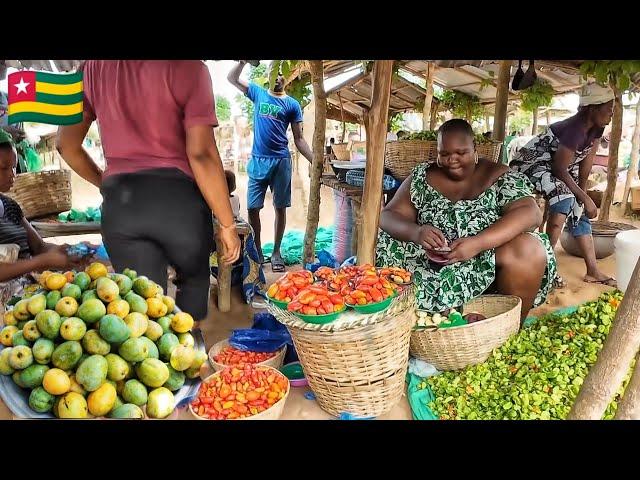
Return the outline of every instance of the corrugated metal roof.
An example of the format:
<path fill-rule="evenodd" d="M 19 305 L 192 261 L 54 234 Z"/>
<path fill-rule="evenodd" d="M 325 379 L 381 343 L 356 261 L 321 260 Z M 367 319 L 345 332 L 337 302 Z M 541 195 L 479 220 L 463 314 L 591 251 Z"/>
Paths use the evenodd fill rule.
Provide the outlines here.
<path fill-rule="evenodd" d="M 45 71 L 53 71 L 50 62 L 53 62 L 59 72 L 65 72 L 74 70 L 80 64 L 81 60 L 6 60 L 6 65 L 18 69 L 29 69 Z"/>

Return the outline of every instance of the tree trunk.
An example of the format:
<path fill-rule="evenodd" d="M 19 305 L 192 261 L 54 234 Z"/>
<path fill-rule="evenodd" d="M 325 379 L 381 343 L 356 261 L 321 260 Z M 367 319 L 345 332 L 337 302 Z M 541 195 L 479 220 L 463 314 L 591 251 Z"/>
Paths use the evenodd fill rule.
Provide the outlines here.
<path fill-rule="evenodd" d="M 546 111 L 546 117 L 547 127 L 548 129 L 551 123 L 551 120 L 550 111 L 548 107 Z"/>
<path fill-rule="evenodd" d="M 640 369 L 638 366 L 639 356 L 636 356 L 636 366 L 622 398 L 618 404 L 618 408 L 616 412 L 615 419 L 622 420 L 640 420 Z"/>
<path fill-rule="evenodd" d="M 362 224 L 357 256 L 359 264 L 375 264 L 375 250 L 378 234 L 379 218 L 382 201 L 382 182 L 384 170 L 384 155 L 386 142 L 387 124 L 393 65 L 393 60 L 376 60 L 373 71 L 372 95 L 367 134 L 367 155 L 364 190 L 362 200 Z"/>
<path fill-rule="evenodd" d="M 485 131 L 487 132 L 491 131 L 490 121 L 490 117 L 488 113 L 485 113 Z"/>
<path fill-rule="evenodd" d="M 538 109 L 536 108 L 532 113 L 533 117 L 532 128 L 532 135 L 537 135 L 538 125 Z"/>
<path fill-rule="evenodd" d="M 619 146 L 622 133 L 623 107 L 622 100 L 622 96 L 620 91 L 614 83 L 611 86 L 615 94 L 615 99 L 610 142 L 609 149 L 609 157 L 607 170 L 607 187 L 603 196 L 600 212 L 598 220 L 606 222 L 609 221 L 609 214 L 611 205 L 614 197 L 617 179 L 618 157 Z"/>
<path fill-rule="evenodd" d="M 622 204 L 624 209 L 628 214 L 630 211 L 630 207 L 628 204 L 631 186 L 633 181 L 638 179 L 638 167 L 640 155 L 640 100 L 636 105 L 636 112 L 635 123 L 632 140 L 632 148 L 630 165 L 627 174 Z"/>
<path fill-rule="evenodd" d="M 584 420 L 598 420 L 602 418 L 605 411 L 621 384 L 640 346 L 640 260 L 636 265 L 627 289 L 607 337 L 595 363 L 590 369 L 568 417 L 569 419 Z"/>
<path fill-rule="evenodd" d="M 501 60 L 500 64 L 498 77 L 494 119 L 494 124 L 492 134 L 493 139 L 500 142 L 504 141 L 507 115 L 507 108 L 509 92 L 509 88 L 510 74 L 512 62 L 511 60 Z"/>
<path fill-rule="evenodd" d="M 313 149 L 313 160 L 311 168 L 311 174 L 309 200 L 303 255 L 303 264 L 315 262 L 315 244 L 316 236 L 319 220 L 320 198 L 320 180 L 323 169 L 327 106 L 323 82 L 323 64 L 322 60 L 312 60 L 310 64 L 312 79 L 313 91 L 316 102 L 315 109 L 315 124 L 312 149 Z"/>
<path fill-rule="evenodd" d="M 429 126 L 429 130 L 435 130 L 437 122 L 437 116 L 440 108 L 440 104 L 438 102 L 437 104 L 433 106 L 431 110 Z"/>
<path fill-rule="evenodd" d="M 431 62 L 427 62 L 427 68 L 425 76 L 426 80 L 426 90 L 423 111 L 423 130 L 427 130 L 427 126 L 430 124 L 433 95 L 434 91 L 433 86 L 433 80 L 435 69 L 435 65 Z"/>

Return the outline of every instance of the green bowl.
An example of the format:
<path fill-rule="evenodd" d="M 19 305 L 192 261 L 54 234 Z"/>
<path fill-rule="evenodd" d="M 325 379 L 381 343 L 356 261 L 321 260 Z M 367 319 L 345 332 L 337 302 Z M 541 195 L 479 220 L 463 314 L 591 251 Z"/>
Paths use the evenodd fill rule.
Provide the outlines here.
<path fill-rule="evenodd" d="M 367 314 L 371 314 L 380 312 L 388 308 L 391 303 L 398 294 L 395 294 L 380 302 L 364 305 L 347 305 L 355 310 L 360 313 Z"/>
<path fill-rule="evenodd" d="M 337 319 L 346 309 L 329 314 L 321 315 L 306 315 L 295 312 L 294 314 L 306 322 L 316 324 L 326 324 L 331 322 Z"/>
<path fill-rule="evenodd" d="M 268 297 L 268 301 L 271 303 L 284 310 L 287 310 L 287 307 L 289 302 L 279 301 Z"/>

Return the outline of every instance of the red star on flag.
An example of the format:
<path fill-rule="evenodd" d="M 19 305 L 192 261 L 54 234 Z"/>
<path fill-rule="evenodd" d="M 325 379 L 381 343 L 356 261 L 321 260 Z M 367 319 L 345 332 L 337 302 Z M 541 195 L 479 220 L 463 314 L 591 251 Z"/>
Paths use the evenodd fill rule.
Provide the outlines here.
<path fill-rule="evenodd" d="M 8 103 L 10 104 L 15 102 L 30 101 L 36 101 L 36 71 L 23 71 L 21 72 L 16 72 L 10 75 L 8 79 Z"/>

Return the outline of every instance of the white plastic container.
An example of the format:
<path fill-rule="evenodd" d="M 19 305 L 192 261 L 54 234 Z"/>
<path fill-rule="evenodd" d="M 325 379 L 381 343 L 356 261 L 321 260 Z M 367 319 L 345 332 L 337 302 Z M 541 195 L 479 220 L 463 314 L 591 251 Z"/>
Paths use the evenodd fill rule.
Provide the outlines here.
<path fill-rule="evenodd" d="M 640 230 L 632 230 L 621 232 L 617 234 L 614 242 L 616 258 L 617 278 L 618 287 L 621 291 L 625 292 L 630 281 L 632 274 L 640 256 Z"/>

